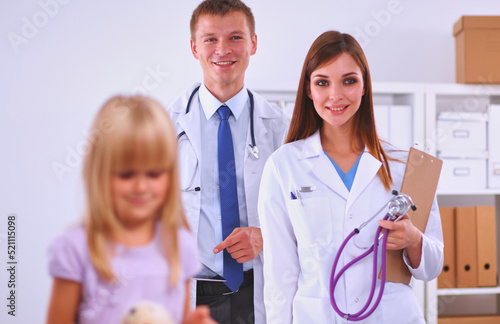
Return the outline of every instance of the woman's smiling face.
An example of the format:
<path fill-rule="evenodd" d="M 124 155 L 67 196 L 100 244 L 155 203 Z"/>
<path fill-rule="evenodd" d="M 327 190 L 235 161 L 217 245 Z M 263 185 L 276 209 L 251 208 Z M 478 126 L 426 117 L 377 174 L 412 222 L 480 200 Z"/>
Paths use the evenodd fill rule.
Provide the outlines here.
<path fill-rule="evenodd" d="M 360 68 L 354 58 L 349 53 L 342 53 L 331 61 L 321 66 L 311 73 L 308 95 L 312 100 L 316 111 L 323 120 L 323 127 L 340 127 L 351 126 L 352 122 L 352 118 L 358 110 L 360 106 L 364 92 L 364 87 L 363 76 Z"/>

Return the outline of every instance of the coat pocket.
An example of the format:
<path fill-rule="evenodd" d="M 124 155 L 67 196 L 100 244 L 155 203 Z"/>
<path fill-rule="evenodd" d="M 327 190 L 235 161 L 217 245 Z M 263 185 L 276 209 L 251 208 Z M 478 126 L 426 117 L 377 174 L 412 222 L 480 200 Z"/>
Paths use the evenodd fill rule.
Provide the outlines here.
<path fill-rule="evenodd" d="M 297 240 L 297 244 L 299 248 L 307 248 L 327 245 L 331 243 L 333 236 L 331 204 L 327 198 L 311 198 L 309 199 L 295 199 L 287 202 L 287 207 Z"/>
<path fill-rule="evenodd" d="M 296 296 L 293 303 L 293 323 L 301 324 L 306 323 L 334 323 L 334 319 L 332 315 L 333 310 L 328 299 L 322 298 L 313 298 L 300 296 Z"/>

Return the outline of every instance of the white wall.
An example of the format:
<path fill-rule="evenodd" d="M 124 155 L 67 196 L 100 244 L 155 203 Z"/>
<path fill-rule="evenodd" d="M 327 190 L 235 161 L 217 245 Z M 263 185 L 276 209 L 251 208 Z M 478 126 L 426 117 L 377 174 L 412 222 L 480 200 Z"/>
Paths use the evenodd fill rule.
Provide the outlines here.
<path fill-rule="evenodd" d="M 44 320 L 50 288 L 45 255 L 49 242 L 69 224 L 80 219 L 83 208 L 80 176 L 82 151 L 86 140 L 85 132 L 99 106 L 112 94 L 143 91 L 165 103 L 202 76 L 201 70 L 189 51 L 189 17 L 199 0 L 133 1 L 129 0 L 99 1 L 54 0 L 18 1 L 0 0 L 0 241 L 0 323 L 40 323 Z M 304 57 L 312 41 L 322 32 L 329 29 L 337 29 L 357 37 L 364 47 L 371 68 L 373 81 L 410 82 L 455 82 L 454 40 L 452 36 L 452 25 L 461 15 L 500 15 L 500 3 L 496 0 L 448 0 L 444 1 L 378 0 L 371 1 L 297 0 L 246 0 L 257 18 L 258 52 L 252 59 L 247 75 L 247 86 L 256 89 L 295 90 Z M 8 287 L 6 234 L 7 216 L 11 213 L 17 214 L 17 288 L 17 310 L 15 319 L 7 314 Z M 69 172 L 58 175 L 53 169 L 52 164 L 64 165 Z"/>

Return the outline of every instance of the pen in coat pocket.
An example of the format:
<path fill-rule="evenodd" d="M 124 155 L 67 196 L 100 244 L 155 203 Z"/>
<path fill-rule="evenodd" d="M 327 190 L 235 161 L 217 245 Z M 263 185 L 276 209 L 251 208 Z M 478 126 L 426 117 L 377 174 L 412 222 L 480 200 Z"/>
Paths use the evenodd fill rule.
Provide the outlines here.
<path fill-rule="evenodd" d="M 291 200 L 295 200 L 299 199 L 301 204 L 302 205 L 303 205 L 302 198 L 299 192 L 299 191 L 296 190 L 295 192 L 293 191 L 292 190 L 290 194 L 291 196 Z"/>

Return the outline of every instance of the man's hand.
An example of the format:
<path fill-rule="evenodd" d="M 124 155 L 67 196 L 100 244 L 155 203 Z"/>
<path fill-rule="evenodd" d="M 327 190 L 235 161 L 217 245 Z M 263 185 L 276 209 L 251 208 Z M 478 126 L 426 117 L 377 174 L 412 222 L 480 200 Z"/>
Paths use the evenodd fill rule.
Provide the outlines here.
<path fill-rule="evenodd" d="M 250 227 L 246 227 L 242 228 L 237 228 L 222 242 L 215 247 L 213 251 L 214 253 L 218 253 L 226 249 L 238 263 L 243 263 L 252 260 L 258 256 L 263 249 L 263 241 L 260 228 Z"/>

